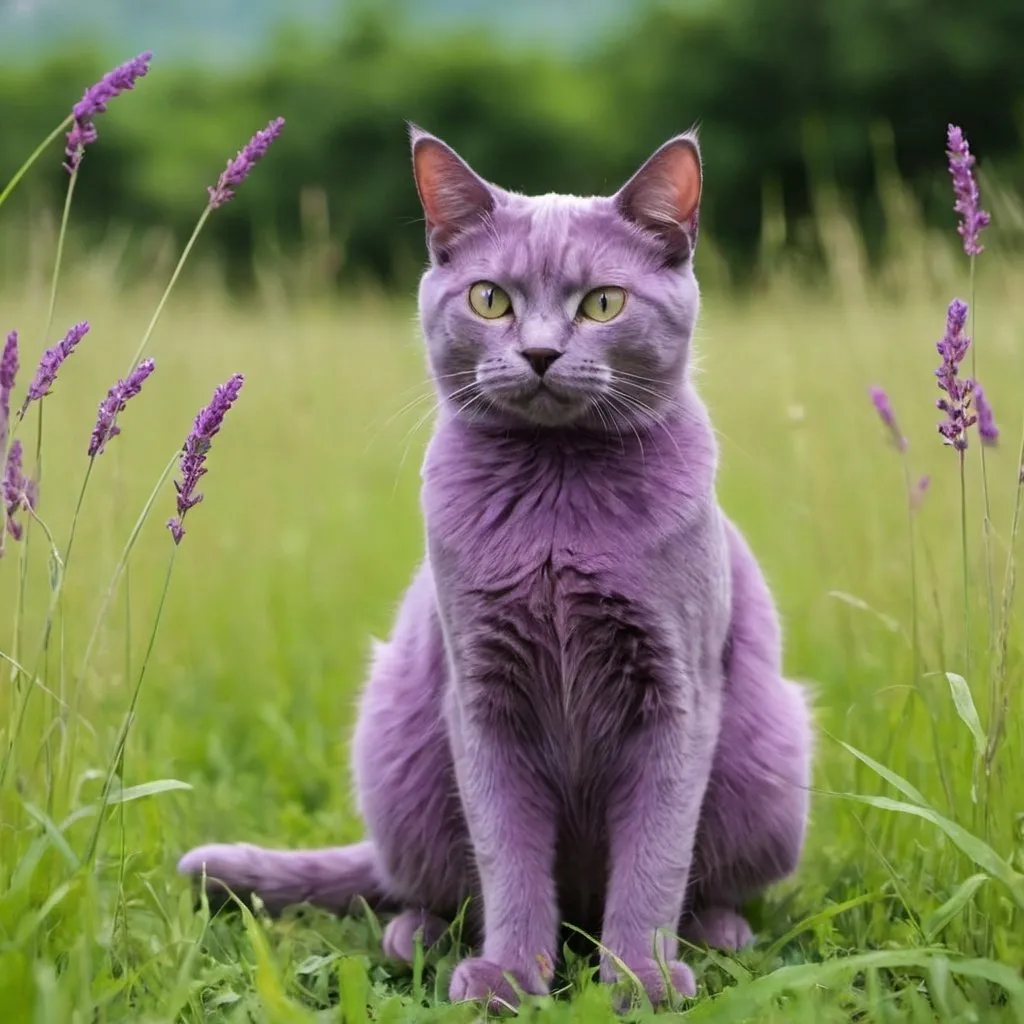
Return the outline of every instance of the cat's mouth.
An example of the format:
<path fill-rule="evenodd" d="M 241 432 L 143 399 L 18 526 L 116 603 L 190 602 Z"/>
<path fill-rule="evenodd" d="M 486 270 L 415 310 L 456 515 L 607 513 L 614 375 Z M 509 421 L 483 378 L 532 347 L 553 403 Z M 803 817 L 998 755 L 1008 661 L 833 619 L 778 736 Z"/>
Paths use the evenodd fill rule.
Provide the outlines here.
<path fill-rule="evenodd" d="M 587 406 L 587 396 L 575 388 L 571 389 L 541 380 L 524 387 L 492 396 L 498 403 L 522 418 L 537 424 L 549 426 L 563 425 L 571 422 L 583 414 Z"/>

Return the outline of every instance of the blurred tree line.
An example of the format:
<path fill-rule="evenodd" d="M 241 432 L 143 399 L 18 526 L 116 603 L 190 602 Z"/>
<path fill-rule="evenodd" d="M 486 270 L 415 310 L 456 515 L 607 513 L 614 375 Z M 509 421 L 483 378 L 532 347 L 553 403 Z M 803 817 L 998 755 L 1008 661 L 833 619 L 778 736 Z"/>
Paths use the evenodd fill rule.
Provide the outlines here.
<path fill-rule="evenodd" d="M 262 61 L 239 71 L 163 65 L 158 54 L 149 77 L 98 121 L 100 140 L 85 157 L 76 203 L 76 224 L 166 225 L 185 237 L 226 160 L 273 115 L 287 118 L 285 134 L 233 202 L 210 221 L 211 239 L 240 278 L 251 270 L 253 252 L 290 252 L 318 238 L 338 254 L 329 274 L 347 282 L 363 277 L 403 285 L 422 262 L 422 225 L 411 178 L 404 121 L 410 119 L 452 143 L 486 177 L 521 191 L 611 192 L 665 138 L 699 121 L 706 159 L 704 226 L 740 278 L 756 256 L 766 193 L 777 197 L 793 244 L 814 245 L 809 215 L 816 180 L 833 182 L 849 200 L 875 251 L 885 238 L 877 187 L 877 127 L 890 126 L 895 164 L 932 219 L 951 226 L 953 217 L 943 154 L 946 122 L 962 123 L 975 150 L 1009 182 L 1024 183 L 1020 143 L 1024 101 L 1024 0 L 732 0 L 698 3 L 639 7 L 629 25 L 580 55 L 503 47 L 484 24 L 439 37 L 405 30 L 390 10 L 364 13 L 331 38 L 293 31 L 279 37 Z M 74 52 L 37 66 L 0 68 L 0 183 L 108 65 L 130 56 Z M 65 182 L 56 145 L 18 197 L 18 204 L 58 204 Z"/>

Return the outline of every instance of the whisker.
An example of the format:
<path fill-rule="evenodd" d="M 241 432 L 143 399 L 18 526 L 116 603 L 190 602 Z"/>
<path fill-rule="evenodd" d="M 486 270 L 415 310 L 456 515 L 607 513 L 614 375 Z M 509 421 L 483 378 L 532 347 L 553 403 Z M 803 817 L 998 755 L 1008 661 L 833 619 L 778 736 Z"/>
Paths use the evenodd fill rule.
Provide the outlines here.
<path fill-rule="evenodd" d="M 596 397 L 592 397 L 588 402 L 589 407 L 593 409 L 598 417 L 605 433 L 610 433 L 613 426 L 614 426 L 619 439 L 620 449 L 623 455 L 625 455 L 625 449 L 620 431 L 615 423 L 613 419 L 606 418 L 600 402 Z"/>
<path fill-rule="evenodd" d="M 415 424 L 407 431 L 403 438 L 405 445 L 398 465 L 396 469 L 392 492 L 392 498 L 397 490 L 398 480 L 409 453 L 414 435 L 425 422 L 440 409 L 442 404 L 441 400 L 437 400 L 425 414 L 419 418 Z"/>
<path fill-rule="evenodd" d="M 668 394 L 654 390 L 636 382 L 632 381 L 623 381 L 629 387 L 643 393 L 650 395 L 656 399 L 663 402 L 667 402 L 672 396 Z"/>
<path fill-rule="evenodd" d="M 634 373 L 626 370 L 610 367 L 609 369 L 613 377 L 619 377 L 632 380 L 640 381 L 646 383 L 665 385 L 666 381 L 663 379 L 653 378 Z"/>
<path fill-rule="evenodd" d="M 631 419 L 628 408 L 624 406 L 617 400 L 615 395 L 607 392 L 602 396 L 607 402 L 613 415 L 610 417 L 610 421 L 614 426 L 620 442 L 620 447 L 625 454 L 624 440 L 619 422 L 619 418 L 615 413 L 624 414 L 623 418 L 632 425 L 630 421 Z"/>
<path fill-rule="evenodd" d="M 649 418 L 662 429 L 672 442 L 678 454 L 683 456 L 677 440 L 663 417 L 656 411 L 634 397 L 626 394 L 610 385 L 606 393 L 617 397 L 620 403 L 624 403 L 627 410 L 631 409 Z"/>
<path fill-rule="evenodd" d="M 642 440 L 631 417 L 627 413 L 626 420 L 627 424 L 634 435 L 637 441 L 640 451 L 642 464 L 646 465 L 645 451 Z M 617 393 L 613 389 L 609 391 L 610 397 L 615 397 Z"/>

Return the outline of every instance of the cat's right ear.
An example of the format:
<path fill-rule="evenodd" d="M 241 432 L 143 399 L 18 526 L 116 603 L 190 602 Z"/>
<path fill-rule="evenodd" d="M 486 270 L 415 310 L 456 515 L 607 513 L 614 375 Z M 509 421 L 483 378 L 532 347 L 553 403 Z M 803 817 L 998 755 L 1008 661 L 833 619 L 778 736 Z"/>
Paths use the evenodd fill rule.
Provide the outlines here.
<path fill-rule="evenodd" d="M 495 197 L 487 183 L 475 173 L 456 152 L 439 139 L 410 124 L 409 129 L 416 187 L 426 219 L 427 243 L 431 258 L 442 264 L 448 262 L 448 247 L 456 236 L 492 211 L 495 204 Z"/>
<path fill-rule="evenodd" d="M 660 147 L 613 197 L 619 212 L 628 220 L 657 237 L 661 242 L 667 263 L 679 263 L 690 256 L 696 244 L 702 183 L 702 167 L 699 146 L 695 132 L 691 131 L 675 137 Z"/>

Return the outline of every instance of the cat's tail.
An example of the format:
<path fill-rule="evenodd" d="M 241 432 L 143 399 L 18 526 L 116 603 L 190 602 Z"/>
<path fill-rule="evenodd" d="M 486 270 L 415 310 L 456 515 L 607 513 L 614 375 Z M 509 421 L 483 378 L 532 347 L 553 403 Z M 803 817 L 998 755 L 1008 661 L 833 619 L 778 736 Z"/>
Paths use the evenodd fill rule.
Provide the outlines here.
<path fill-rule="evenodd" d="M 276 913 L 288 906 L 306 902 L 337 913 L 347 913 L 359 896 L 373 908 L 383 908 L 388 902 L 388 891 L 374 845 L 366 841 L 347 846 L 305 850 L 274 850 L 247 844 L 214 844 L 197 847 L 183 856 L 178 864 L 178 871 L 199 880 L 205 876 L 208 895 L 214 903 L 223 904 L 228 890 L 242 900 L 256 894 L 270 912 Z"/>

